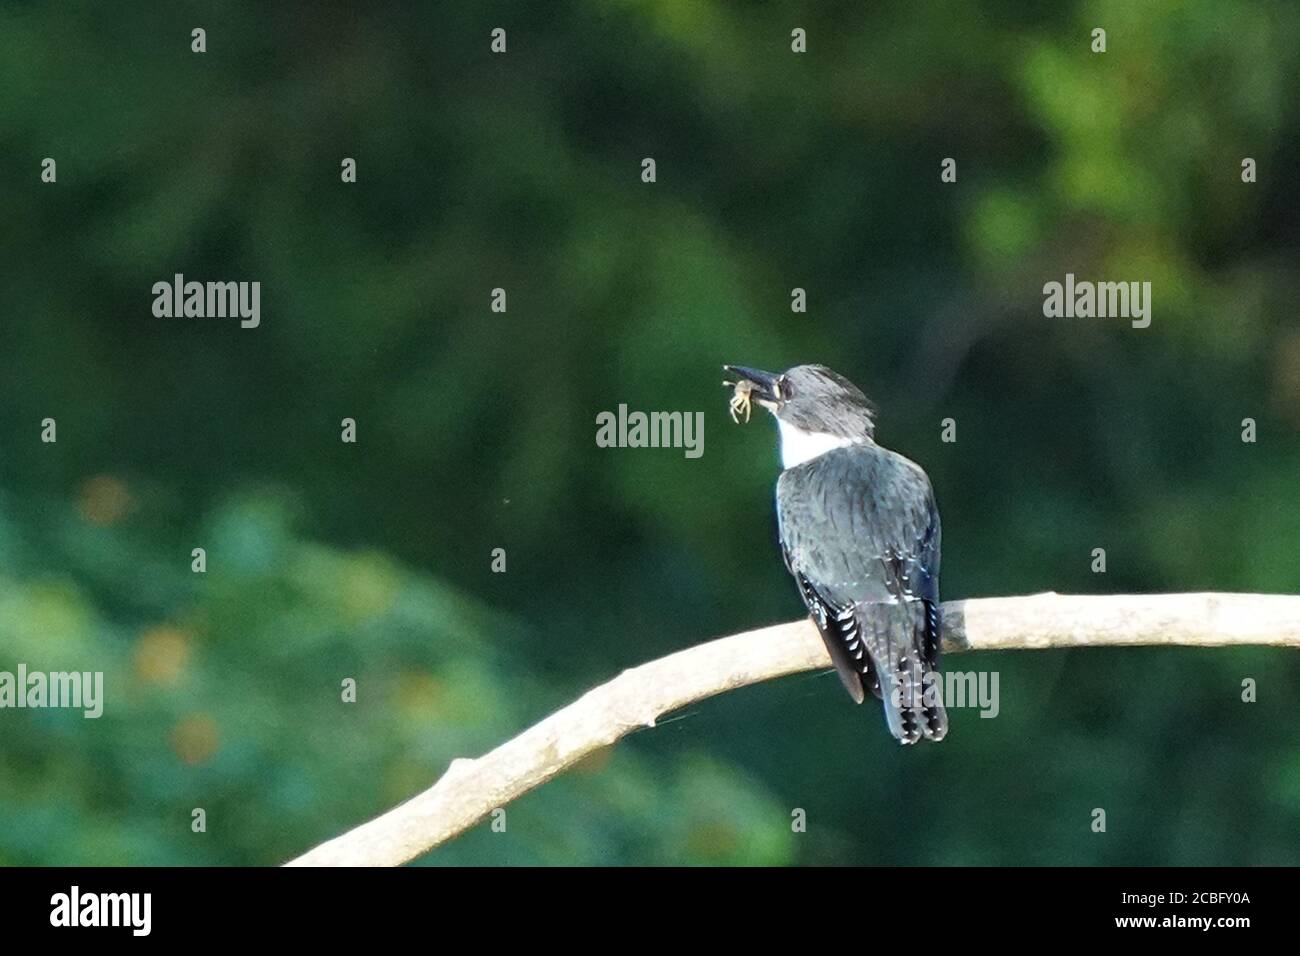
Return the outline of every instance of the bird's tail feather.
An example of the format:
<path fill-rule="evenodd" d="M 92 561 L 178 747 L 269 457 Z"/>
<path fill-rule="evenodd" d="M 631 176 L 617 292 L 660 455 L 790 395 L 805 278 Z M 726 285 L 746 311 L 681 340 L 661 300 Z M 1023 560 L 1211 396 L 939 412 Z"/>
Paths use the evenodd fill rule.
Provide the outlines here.
<path fill-rule="evenodd" d="M 940 672 L 942 635 L 939 604 L 924 600 L 922 649 L 927 677 L 939 683 L 937 687 L 927 687 L 922 714 L 922 729 L 925 737 L 937 742 L 945 738 L 948 728 L 948 721 L 943 701 L 943 686 Z"/>
<path fill-rule="evenodd" d="M 901 601 L 892 605 L 876 604 L 861 615 L 864 635 L 884 692 L 881 697 L 887 724 L 892 735 L 902 744 L 913 744 L 922 739 L 942 740 L 947 731 L 947 719 L 941 698 L 942 687 L 926 683 L 937 677 L 937 659 L 931 652 L 938 642 L 938 618 L 923 601 Z"/>

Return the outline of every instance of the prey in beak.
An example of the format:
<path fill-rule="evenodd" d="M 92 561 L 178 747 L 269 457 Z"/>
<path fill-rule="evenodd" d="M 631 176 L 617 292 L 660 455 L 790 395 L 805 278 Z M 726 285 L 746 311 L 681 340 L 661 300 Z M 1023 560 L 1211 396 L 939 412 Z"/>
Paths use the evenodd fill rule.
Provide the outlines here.
<path fill-rule="evenodd" d="M 734 422 L 739 423 L 741 413 L 747 423 L 750 417 L 752 401 L 758 401 L 760 405 L 775 410 L 780 401 L 780 375 L 741 366 L 724 365 L 724 371 L 734 376 L 734 380 L 724 380 L 723 385 L 735 389 L 729 404 L 730 411 Z"/>
<path fill-rule="evenodd" d="M 734 386 L 734 393 L 729 402 L 730 413 L 734 423 L 740 424 L 739 416 L 743 412 L 746 423 L 749 421 L 751 412 L 751 398 L 754 386 L 752 382 L 743 379 L 735 382 L 723 381 L 724 386 Z"/>

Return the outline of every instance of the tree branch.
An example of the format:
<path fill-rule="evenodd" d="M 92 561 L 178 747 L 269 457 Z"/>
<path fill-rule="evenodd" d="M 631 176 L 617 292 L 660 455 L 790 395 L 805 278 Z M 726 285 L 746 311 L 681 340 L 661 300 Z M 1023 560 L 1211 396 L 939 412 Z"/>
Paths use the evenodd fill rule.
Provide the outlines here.
<path fill-rule="evenodd" d="M 830 667 L 830 660 L 813 625 L 807 619 L 746 632 L 695 646 L 623 672 L 479 759 L 455 759 L 434 786 L 377 818 L 314 848 L 287 865 L 399 865 L 460 834 L 493 811 L 638 728 L 651 727 L 665 714 L 716 694 L 789 674 Z M 1051 593 L 1026 597 L 975 599 L 944 604 L 945 650 L 949 652 L 1094 646 L 1180 645 L 1185 646 L 1271 645 L 1300 647 L 1300 596 L 1213 593 L 1121 596 L 1064 596 Z"/>

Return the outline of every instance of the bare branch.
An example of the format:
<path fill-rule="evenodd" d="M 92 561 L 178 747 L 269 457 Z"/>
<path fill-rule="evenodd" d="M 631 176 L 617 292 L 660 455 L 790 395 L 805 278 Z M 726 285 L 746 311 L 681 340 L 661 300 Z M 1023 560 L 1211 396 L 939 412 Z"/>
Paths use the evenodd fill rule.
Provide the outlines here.
<path fill-rule="evenodd" d="M 805 620 L 742 633 L 695 646 L 623 672 L 480 758 L 455 760 L 434 786 L 379 817 L 309 851 L 287 865 L 399 865 L 465 831 L 487 815 L 637 728 L 652 726 L 659 717 L 712 695 L 785 675 L 830 667 L 830 660 L 812 624 Z M 1097 646 L 1175 645 L 1184 646 L 1270 645 L 1300 647 L 1300 596 L 1201 593 L 1121 596 L 1065 596 L 1053 594 L 950 602 L 944 605 L 945 647 L 947 652 Z"/>

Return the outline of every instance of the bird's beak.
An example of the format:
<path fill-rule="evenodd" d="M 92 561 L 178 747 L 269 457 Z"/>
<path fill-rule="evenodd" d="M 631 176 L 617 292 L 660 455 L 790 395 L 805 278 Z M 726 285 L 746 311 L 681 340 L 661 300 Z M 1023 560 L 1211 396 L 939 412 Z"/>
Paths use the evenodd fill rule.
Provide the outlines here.
<path fill-rule="evenodd" d="M 753 386 L 751 394 L 752 400 L 774 404 L 780 403 L 777 388 L 777 383 L 781 376 L 777 373 L 773 373 L 741 366 L 724 365 L 724 371 L 734 377 L 735 381 L 723 384 L 734 385 L 736 381 L 749 381 Z"/>

